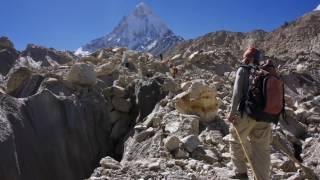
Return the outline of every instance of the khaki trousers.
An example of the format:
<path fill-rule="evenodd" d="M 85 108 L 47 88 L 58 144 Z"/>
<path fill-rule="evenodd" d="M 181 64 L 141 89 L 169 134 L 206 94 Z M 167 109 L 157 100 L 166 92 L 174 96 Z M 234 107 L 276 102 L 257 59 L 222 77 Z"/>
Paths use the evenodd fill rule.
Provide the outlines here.
<path fill-rule="evenodd" d="M 270 166 L 271 162 L 270 157 L 272 134 L 271 133 L 271 124 L 264 122 L 258 122 L 252 119 L 245 114 L 244 114 L 242 118 L 237 121 L 234 125 L 231 125 L 230 130 L 231 137 L 230 140 L 230 148 L 231 158 L 234 168 L 235 173 L 247 173 L 247 168 L 246 163 L 247 161 L 239 140 L 236 132 L 234 128 L 237 128 L 238 132 L 251 161 L 254 170 L 258 179 L 259 180 L 270 180 Z"/>

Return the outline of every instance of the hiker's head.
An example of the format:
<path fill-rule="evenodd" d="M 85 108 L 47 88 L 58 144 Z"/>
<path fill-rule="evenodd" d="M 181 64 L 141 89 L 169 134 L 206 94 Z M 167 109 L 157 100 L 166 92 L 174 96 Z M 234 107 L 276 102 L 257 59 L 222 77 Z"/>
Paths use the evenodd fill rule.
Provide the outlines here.
<path fill-rule="evenodd" d="M 241 61 L 245 64 L 248 64 L 253 63 L 255 65 L 259 65 L 260 57 L 260 51 L 258 49 L 251 47 L 249 48 L 245 51 L 243 55 L 243 60 Z"/>

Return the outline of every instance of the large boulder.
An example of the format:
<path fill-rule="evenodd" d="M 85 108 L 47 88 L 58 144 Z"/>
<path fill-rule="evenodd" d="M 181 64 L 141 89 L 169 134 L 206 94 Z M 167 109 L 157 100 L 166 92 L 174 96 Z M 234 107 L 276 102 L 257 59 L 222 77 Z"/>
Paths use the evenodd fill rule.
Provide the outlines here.
<path fill-rule="evenodd" d="M 31 78 L 32 74 L 32 71 L 25 67 L 20 67 L 16 68 L 13 68 L 9 73 L 7 76 L 6 87 L 6 91 L 7 93 L 12 95 L 17 94 L 18 91 L 23 88 L 27 81 Z"/>
<path fill-rule="evenodd" d="M 176 111 L 172 111 L 172 112 L 166 114 L 163 118 L 163 122 L 165 125 L 165 131 L 169 133 L 170 134 L 175 135 L 182 138 L 189 135 L 198 135 L 199 133 L 199 120 L 200 118 L 198 116 L 192 115 L 181 114 Z"/>
<path fill-rule="evenodd" d="M 141 121 L 142 120 L 152 112 L 156 104 L 168 94 L 168 91 L 165 91 L 163 87 L 166 78 L 162 76 L 158 76 L 147 80 L 138 82 L 138 83 L 135 88 L 136 103 L 138 108 L 138 113 L 137 121 Z"/>
<path fill-rule="evenodd" d="M 187 89 L 187 90 L 177 95 L 174 99 L 176 108 L 179 112 L 189 114 L 195 114 L 200 116 L 203 121 L 213 121 L 217 113 L 218 107 L 218 102 L 216 96 L 217 95 L 216 90 L 208 86 L 204 81 L 205 80 L 196 80 L 194 81 L 193 81 L 188 84 L 184 84 L 184 88 L 183 86 L 182 89 Z"/>
<path fill-rule="evenodd" d="M 113 148 L 109 143 L 110 125 L 106 103 L 100 95 L 92 93 L 84 97 L 62 97 L 56 96 L 46 89 L 41 92 L 28 98 L 18 99 L 7 96 L 2 96 L 0 107 L 0 158 L 1 162 L 0 169 L 0 179 L 6 180 L 31 179 L 86 179 L 91 173 L 93 168 L 97 166 L 100 159 L 108 154 L 112 154 Z"/>
<path fill-rule="evenodd" d="M 77 63 L 72 66 L 67 77 L 67 80 L 73 83 L 78 85 L 91 86 L 95 85 L 97 80 L 96 74 L 92 65 L 81 63 Z"/>
<path fill-rule="evenodd" d="M 103 76 L 112 74 L 117 68 L 118 66 L 118 64 L 114 63 L 116 62 L 111 61 L 109 62 L 108 62 L 99 66 L 95 69 L 97 76 Z"/>

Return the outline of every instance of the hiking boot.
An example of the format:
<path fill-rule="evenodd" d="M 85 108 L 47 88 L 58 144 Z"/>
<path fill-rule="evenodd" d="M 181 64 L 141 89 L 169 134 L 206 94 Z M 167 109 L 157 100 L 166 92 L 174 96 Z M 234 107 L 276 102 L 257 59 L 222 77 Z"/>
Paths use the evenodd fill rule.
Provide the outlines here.
<path fill-rule="evenodd" d="M 248 177 L 247 173 L 239 173 L 235 174 L 235 175 L 230 177 L 231 179 L 235 179 L 246 180 L 248 179 Z"/>

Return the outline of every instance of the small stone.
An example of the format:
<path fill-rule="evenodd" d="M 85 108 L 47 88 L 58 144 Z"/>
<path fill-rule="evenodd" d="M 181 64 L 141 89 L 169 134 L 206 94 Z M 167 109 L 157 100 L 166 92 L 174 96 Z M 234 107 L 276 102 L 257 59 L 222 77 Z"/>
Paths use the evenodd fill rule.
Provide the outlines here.
<path fill-rule="evenodd" d="M 166 162 L 166 167 L 172 168 L 172 166 L 173 168 L 175 164 L 173 163 L 175 162 L 168 162 L 167 164 Z"/>
<path fill-rule="evenodd" d="M 180 148 L 176 149 L 173 153 L 174 153 L 174 157 L 178 159 L 185 159 L 189 157 L 189 153 Z"/>
<path fill-rule="evenodd" d="M 197 136 L 193 135 L 190 135 L 186 137 L 181 140 L 185 149 L 189 152 L 191 153 L 192 152 L 201 144 L 200 141 Z"/>
<path fill-rule="evenodd" d="M 298 172 L 288 178 L 287 180 L 303 180 L 306 178 L 300 173 Z"/>
<path fill-rule="evenodd" d="M 190 179 L 193 180 L 197 180 L 198 179 L 196 175 L 192 173 L 188 173 L 188 175 L 187 173 L 188 177 L 192 178 Z"/>
<path fill-rule="evenodd" d="M 147 129 L 148 130 L 143 131 L 140 133 L 135 136 L 137 137 L 135 137 L 137 142 L 141 142 L 154 135 L 155 133 L 154 129 L 151 127 Z"/>
<path fill-rule="evenodd" d="M 150 164 L 149 163 L 148 168 L 153 171 L 157 171 L 160 170 L 160 163 L 159 162 L 155 162 Z"/>
<path fill-rule="evenodd" d="M 287 161 L 283 161 L 280 165 L 280 168 L 285 172 L 296 172 L 297 170 L 297 169 L 294 162 L 290 160 L 285 160 Z"/>
<path fill-rule="evenodd" d="M 164 140 L 164 144 L 165 146 L 170 152 L 177 149 L 178 148 L 179 148 L 180 141 L 178 137 L 174 136 L 171 136 L 169 137 Z"/>
<path fill-rule="evenodd" d="M 179 167 L 183 167 L 188 164 L 186 163 L 188 162 L 186 162 L 182 160 L 175 160 L 174 164 L 175 162 L 175 165 L 181 166 Z"/>
<path fill-rule="evenodd" d="M 154 122 L 156 119 L 160 119 L 161 122 L 161 120 L 157 115 L 157 113 L 152 112 L 154 113 L 149 114 L 145 119 L 143 123 L 143 125 L 147 126 L 148 127 L 153 126 Z"/>
<path fill-rule="evenodd" d="M 201 148 L 202 147 L 198 147 L 193 151 L 192 156 L 193 158 L 198 160 L 203 161 L 209 164 L 212 164 L 218 161 L 218 159 L 214 153 L 210 150 Z"/>
<path fill-rule="evenodd" d="M 121 169 L 121 164 L 119 162 L 108 156 L 100 160 L 100 165 L 105 168 L 108 169 L 112 169 L 116 170 L 117 169 Z"/>
<path fill-rule="evenodd" d="M 147 129 L 149 127 L 146 127 L 146 126 L 142 124 L 139 124 L 135 126 L 134 129 L 138 132 L 140 132 Z"/>

